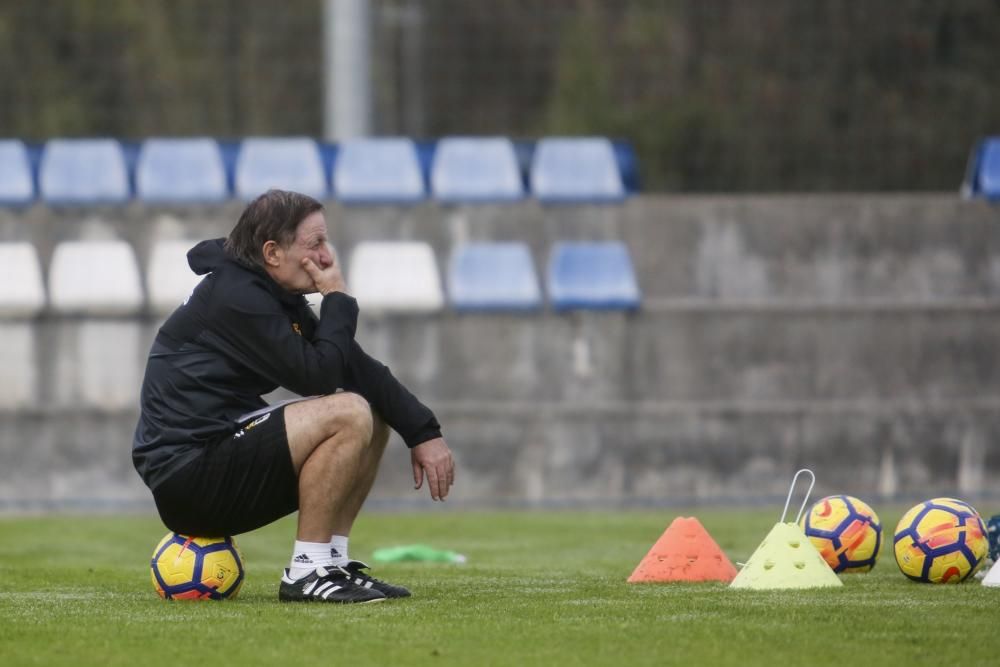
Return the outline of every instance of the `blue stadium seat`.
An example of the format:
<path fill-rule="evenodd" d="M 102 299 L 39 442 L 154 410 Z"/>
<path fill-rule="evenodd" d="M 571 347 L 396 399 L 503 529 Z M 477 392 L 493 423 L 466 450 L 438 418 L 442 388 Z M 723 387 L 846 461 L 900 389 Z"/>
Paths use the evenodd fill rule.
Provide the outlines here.
<path fill-rule="evenodd" d="M 7 205 L 17 205 L 26 204 L 33 200 L 35 194 L 31 166 L 27 150 L 24 144 L 19 140 L 0 140 L 0 204 Z"/>
<path fill-rule="evenodd" d="M 596 137 L 548 138 L 539 141 L 534 154 L 530 175 L 531 187 L 535 196 L 544 203 L 618 202 L 624 198 L 625 192 L 613 146 L 608 139 Z"/>
<path fill-rule="evenodd" d="M 547 279 L 549 296 L 554 310 L 582 309 L 637 309 L 640 304 L 640 295 L 630 255 L 623 242 L 559 242 L 554 245 L 550 257 Z"/>
<path fill-rule="evenodd" d="M 351 139 L 341 143 L 334 168 L 333 185 L 335 197 L 347 204 L 392 203 L 412 203 L 423 199 L 426 195 L 423 175 L 413 142 L 406 138 Z"/>
<path fill-rule="evenodd" d="M 510 140 L 505 138 L 469 138 L 451 137 L 442 139 L 437 145 L 431 175 L 431 186 L 435 197 L 441 201 L 451 203 L 482 203 L 521 200 L 524 196 L 524 189 L 514 149 Z"/>
<path fill-rule="evenodd" d="M 270 188 L 291 190 L 323 200 L 328 196 L 328 182 L 319 149 L 315 141 L 308 138 L 248 138 L 243 141 L 235 169 L 235 188 L 237 197 L 246 200 L 255 198 Z"/>
<path fill-rule="evenodd" d="M 450 259 L 448 277 L 448 293 L 453 307 L 459 310 L 532 310 L 541 306 L 541 295 L 538 281 L 530 253 L 526 244 L 519 242 L 498 243 L 490 242 L 460 244 L 453 251 Z"/>
<path fill-rule="evenodd" d="M 983 196 L 993 199 L 1000 199 L 1000 137 L 995 137 L 984 140 L 980 150 L 976 190 Z"/>
<path fill-rule="evenodd" d="M 111 139 L 55 139 L 49 141 L 44 148 L 39 169 L 40 190 L 42 199 L 51 204 L 58 205 L 122 203 L 130 197 L 129 177 L 124 155 L 120 143 Z"/>
<path fill-rule="evenodd" d="M 226 174 L 219 147 L 214 140 L 206 138 L 191 138 L 181 139 L 160 138 L 146 140 L 140 149 L 136 169 L 136 191 L 138 198 L 146 202 L 165 203 L 197 203 L 222 201 L 228 197 Z"/>

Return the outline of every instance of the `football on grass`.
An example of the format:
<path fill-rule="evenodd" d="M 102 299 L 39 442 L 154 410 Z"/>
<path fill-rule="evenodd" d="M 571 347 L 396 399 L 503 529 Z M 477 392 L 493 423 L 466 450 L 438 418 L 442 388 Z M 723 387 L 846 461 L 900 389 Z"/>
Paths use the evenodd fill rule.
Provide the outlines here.
<path fill-rule="evenodd" d="M 160 597 L 167 599 L 207 599 L 218 600 L 236 597 L 243 582 L 245 573 L 242 556 L 232 537 L 207 538 L 186 536 L 171 532 L 162 539 L 155 549 L 151 561 L 151 576 L 153 585 Z"/>
<path fill-rule="evenodd" d="M 935 498 L 917 504 L 905 513 L 897 526 L 894 541 L 894 552 L 897 563 L 904 575 L 914 581 L 926 583 L 959 583 L 971 576 L 982 563 L 988 549 L 988 540 L 982 519 L 973 507 L 962 501 L 950 498 Z"/>
<path fill-rule="evenodd" d="M 868 572 L 876 565 L 882 540 L 882 527 L 877 514 L 867 504 L 855 497 L 846 495 L 835 495 L 824 498 L 817 502 L 801 520 L 802 529 L 830 567 L 837 573 Z"/>

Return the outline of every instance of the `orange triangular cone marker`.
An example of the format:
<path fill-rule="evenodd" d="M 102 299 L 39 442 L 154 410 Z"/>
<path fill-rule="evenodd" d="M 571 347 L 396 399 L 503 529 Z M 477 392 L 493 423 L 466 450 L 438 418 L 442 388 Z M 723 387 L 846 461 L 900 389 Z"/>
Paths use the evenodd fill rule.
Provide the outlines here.
<path fill-rule="evenodd" d="M 627 581 L 631 583 L 646 582 L 697 581 L 718 581 L 729 583 L 737 576 L 737 570 L 707 531 L 696 518 L 676 517 L 635 569 Z"/>

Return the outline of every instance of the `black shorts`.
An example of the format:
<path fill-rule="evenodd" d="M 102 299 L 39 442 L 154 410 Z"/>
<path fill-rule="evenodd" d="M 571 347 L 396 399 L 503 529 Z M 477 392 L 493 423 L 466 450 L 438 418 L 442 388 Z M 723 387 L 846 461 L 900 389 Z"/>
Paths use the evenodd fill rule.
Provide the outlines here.
<path fill-rule="evenodd" d="M 200 536 L 231 536 L 254 530 L 296 511 L 298 507 L 298 481 L 292 461 L 285 428 L 284 407 L 280 407 L 244 425 L 238 432 L 205 449 L 200 455 L 160 484 L 152 493 L 161 518 L 170 530 L 182 534 Z"/>

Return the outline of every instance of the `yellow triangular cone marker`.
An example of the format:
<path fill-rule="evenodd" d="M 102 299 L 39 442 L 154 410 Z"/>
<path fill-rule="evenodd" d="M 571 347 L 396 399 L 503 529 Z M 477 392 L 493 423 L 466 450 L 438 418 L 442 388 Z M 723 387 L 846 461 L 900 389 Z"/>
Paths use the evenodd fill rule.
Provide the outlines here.
<path fill-rule="evenodd" d="M 797 524 L 779 522 L 773 528 L 731 583 L 730 588 L 765 589 L 793 589 L 843 586 L 843 584 L 819 553 Z"/>
<path fill-rule="evenodd" d="M 982 581 L 982 585 L 990 587 L 1000 587 L 1000 560 L 998 560 L 987 573 Z"/>

